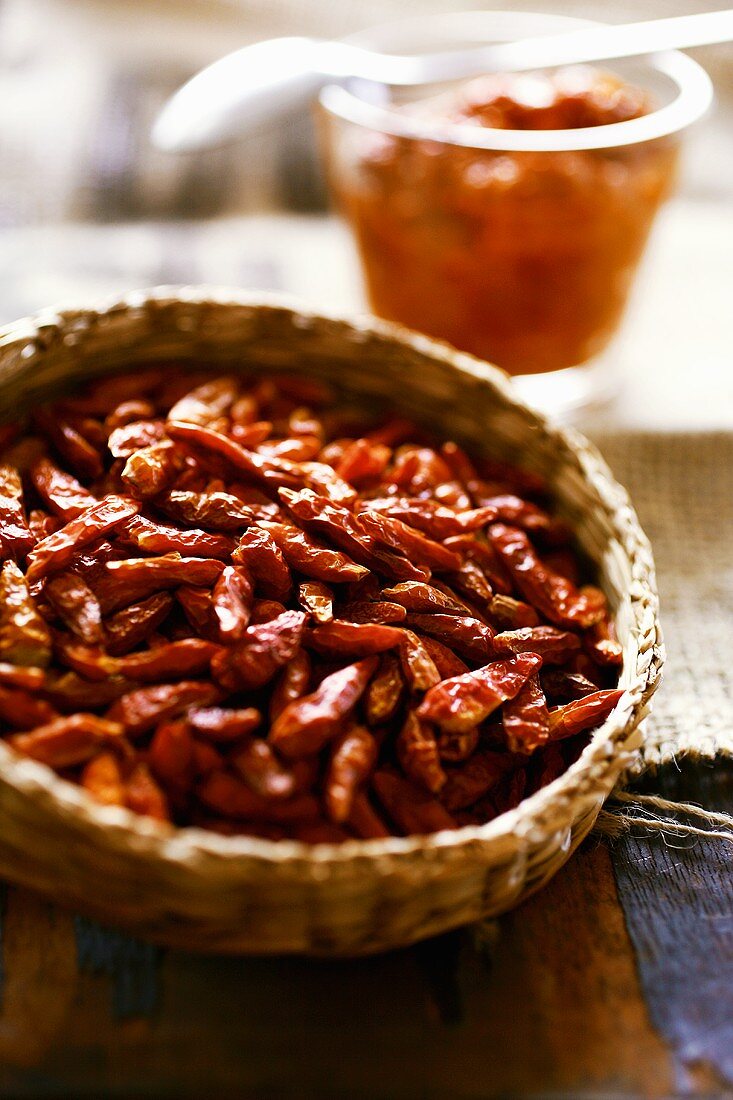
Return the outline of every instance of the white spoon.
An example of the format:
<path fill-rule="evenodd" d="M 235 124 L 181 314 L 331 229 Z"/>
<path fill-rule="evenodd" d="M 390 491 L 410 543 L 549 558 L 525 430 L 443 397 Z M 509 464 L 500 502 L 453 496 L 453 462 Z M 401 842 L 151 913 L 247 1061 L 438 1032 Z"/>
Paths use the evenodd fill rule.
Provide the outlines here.
<path fill-rule="evenodd" d="M 518 41 L 417 56 L 384 55 L 350 43 L 299 37 L 272 39 L 250 45 L 228 55 L 199 72 L 169 99 L 154 124 L 151 140 L 161 149 L 173 152 L 188 152 L 208 148 L 243 136 L 299 108 L 328 83 L 341 82 L 354 77 L 383 84 L 404 86 L 432 84 L 494 72 L 515 72 L 639 55 L 733 40 L 733 9 L 622 25 L 605 25 Z"/>

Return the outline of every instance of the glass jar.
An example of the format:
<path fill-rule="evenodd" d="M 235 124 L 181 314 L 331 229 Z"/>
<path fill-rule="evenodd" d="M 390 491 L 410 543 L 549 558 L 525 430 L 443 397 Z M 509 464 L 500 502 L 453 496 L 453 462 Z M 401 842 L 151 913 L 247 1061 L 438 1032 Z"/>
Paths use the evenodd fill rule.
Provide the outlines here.
<path fill-rule="evenodd" d="M 452 343 L 519 376 L 529 397 L 561 411 L 587 403 L 603 388 L 603 352 L 617 330 L 657 211 L 674 186 L 681 130 L 700 116 L 711 102 L 711 84 L 701 67 L 681 53 L 670 52 L 609 66 L 625 85 L 641 89 L 654 106 L 646 113 L 617 122 L 562 129 L 502 129 L 441 116 L 446 89 L 411 92 L 412 103 L 386 87 L 362 82 L 325 88 L 320 99 L 323 141 L 331 190 L 356 240 L 371 308 L 378 314 Z M 480 12 L 402 21 L 358 39 L 388 52 L 415 53 L 532 36 L 588 25 L 585 21 L 523 12 Z"/>

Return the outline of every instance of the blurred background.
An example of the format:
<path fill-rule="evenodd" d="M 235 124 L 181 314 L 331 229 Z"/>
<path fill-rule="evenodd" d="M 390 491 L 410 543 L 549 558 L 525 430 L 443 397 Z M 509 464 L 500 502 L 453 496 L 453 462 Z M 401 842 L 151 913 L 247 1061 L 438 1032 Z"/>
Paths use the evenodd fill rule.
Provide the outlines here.
<path fill-rule="evenodd" d="M 5 322 L 45 305 L 160 283 L 208 282 L 291 291 L 332 309 L 359 309 L 362 303 L 357 271 L 343 228 L 324 216 L 327 206 L 309 112 L 278 130 L 206 155 L 169 156 L 151 149 L 148 138 L 151 122 L 166 97 L 201 66 L 250 41 L 282 34 L 344 35 L 394 17 L 488 6 L 463 0 L 0 0 L 0 322 Z M 669 405 L 667 419 L 691 414 L 680 406 L 680 385 L 693 355 L 696 363 L 696 416 L 713 425 L 722 417 L 720 392 L 711 403 L 705 393 L 706 369 L 723 379 L 725 407 L 733 410 L 733 382 L 722 325 L 730 312 L 730 246 L 733 228 L 733 46 L 694 50 L 715 81 L 718 99 L 715 110 L 689 137 L 680 194 L 662 217 L 646 267 L 651 273 L 637 294 L 643 321 L 631 310 L 632 352 L 619 345 L 620 369 L 637 378 L 640 362 L 659 356 L 658 331 L 687 309 L 689 324 L 670 339 L 663 375 L 670 385 L 654 386 L 654 402 Z M 522 4 L 504 0 L 500 7 L 559 12 L 616 22 L 726 7 L 714 0 L 568 0 L 561 5 L 535 0 Z M 638 380 L 629 402 L 645 405 Z M 670 309 L 670 288 L 679 298 Z M 649 416 L 639 408 L 628 416 Z"/>

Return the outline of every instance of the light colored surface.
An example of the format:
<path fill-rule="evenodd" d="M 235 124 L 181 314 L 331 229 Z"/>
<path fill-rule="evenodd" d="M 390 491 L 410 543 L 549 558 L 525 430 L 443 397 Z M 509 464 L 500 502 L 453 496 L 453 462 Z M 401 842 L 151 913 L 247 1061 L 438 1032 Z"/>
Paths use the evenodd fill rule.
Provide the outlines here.
<path fill-rule="evenodd" d="M 733 757 L 733 725 L 731 710 L 733 675 L 730 660 L 733 644 L 733 436 L 730 432 L 679 433 L 631 431 L 599 436 L 597 440 L 616 477 L 627 487 L 643 527 L 652 544 L 659 585 L 663 628 L 668 658 L 664 673 L 665 683 L 655 698 L 652 720 L 647 724 L 643 753 L 645 766 L 654 768 L 690 754 L 711 760 L 718 756 Z"/>
<path fill-rule="evenodd" d="M 0 298 L 3 323 L 59 300 L 74 303 L 93 296 L 163 283 L 202 282 L 286 291 L 302 298 L 308 305 L 333 311 L 358 312 L 364 309 L 358 269 L 346 231 L 336 219 L 285 215 L 256 216 L 187 223 L 135 223 L 113 226 L 70 225 L 7 230 L 0 234 Z M 733 204 L 678 199 L 664 211 L 657 226 L 622 333 L 609 352 L 609 364 L 620 380 L 616 399 L 604 409 L 584 414 L 578 425 L 592 435 L 625 430 L 733 430 Z"/>
<path fill-rule="evenodd" d="M 728 203 L 707 203 L 678 200 L 662 213 L 622 332 L 609 353 L 609 361 L 618 373 L 620 387 L 616 401 L 601 413 L 584 418 L 582 427 L 591 433 L 619 429 L 692 430 L 733 429 L 733 206 Z"/>

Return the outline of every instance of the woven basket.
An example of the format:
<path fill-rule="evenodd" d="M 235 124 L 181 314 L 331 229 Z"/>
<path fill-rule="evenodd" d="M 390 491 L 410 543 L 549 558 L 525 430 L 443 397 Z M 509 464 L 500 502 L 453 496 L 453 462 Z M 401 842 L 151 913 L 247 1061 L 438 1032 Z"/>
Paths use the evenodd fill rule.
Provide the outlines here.
<path fill-rule="evenodd" d="M 489 824 L 424 837 L 347 842 L 339 846 L 221 836 L 197 829 L 172 829 L 120 808 L 97 805 L 84 791 L 0 743 L 0 874 L 103 920 L 132 929 L 159 942 L 197 950 L 262 953 L 359 954 L 393 948 L 508 909 L 544 884 L 561 866 L 592 827 L 603 802 L 640 744 L 639 727 L 659 678 L 663 658 L 652 555 L 624 489 L 614 482 L 600 455 L 577 433 L 552 426 L 520 402 L 503 373 L 445 346 L 386 323 L 345 321 L 308 313 L 278 301 L 226 291 L 163 288 L 91 309 L 43 313 L 0 331 L 0 419 L 7 420 L 54 391 L 80 383 L 83 378 L 154 361 L 200 362 L 246 371 L 300 371 L 329 381 L 344 393 L 396 406 L 444 435 L 460 439 L 475 450 L 507 457 L 548 477 L 559 505 L 597 569 L 613 609 L 624 653 L 621 702 L 574 765 L 562 777 Z"/>

